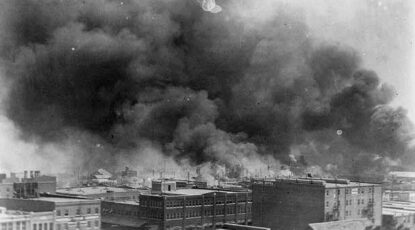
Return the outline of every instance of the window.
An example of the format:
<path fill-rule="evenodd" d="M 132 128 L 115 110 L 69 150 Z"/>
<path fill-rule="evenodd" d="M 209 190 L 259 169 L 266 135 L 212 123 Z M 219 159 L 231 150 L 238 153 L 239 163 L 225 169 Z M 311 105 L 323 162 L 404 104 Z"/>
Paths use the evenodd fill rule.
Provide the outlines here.
<path fill-rule="evenodd" d="M 326 207 L 329 207 L 329 202 L 327 200 L 326 204 Z"/>
<path fill-rule="evenodd" d="M 99 207 L 95 208 L 95 213 L 99 213 L 99 208 L 97 208 Z"/>
<path fill-rule="evenodd" d="M 49 226 L 49 230 L 54 230 L 53 227 L 53 223 L 50 223 Z"/>
<path fill-rule="evenodd" d="M 76 210 L 76 214 L 79 215 L 81 214 L 81 209 L 79 208 L 77 209 Z"/>
<path fill-rule="evenodd" d="M 358 199 L 358 205 L 360 205 L 360 199 Z"/>
<path fill-rule="evenodd" d="M 91 226 L 91 221 L 88 221 L 87 223 L 87 227 L 90 228 Z"/>
<path fill-rule="evenodd" d="M 44 223 L 43 228 L 45 229 L 43 230 L 47 230 L 47 223 Z"/>
<path fill-rule="evenodd" d="M 328 197 L 329 194 L 329 190 L 326 190 L 326 194 Z"/>
<path fill-rule="evenodd" d="M 42 230 L 42 224 L 39 224 L 38 227 L 39 230 Z"/>
<path fill-rule="evenodd" d="M 1 228 L 1 230 L 6 230 L 7 228 L 7 224 L 6 223 L 2 223 Z M 36 230 L 36 228 L 33 229 Z"/>
<path fill-rule="evenodd" d="M 9 222 L 8 225 L 8 230 L 13 230 L 13 222 Z"/>
<path fill-rule="evenodd" d="M 337 189 L 337 194 L 340 195 L 340 189 Z"/>
<path fill-rule="evenodd" d="M 76 228 L 79 229 L 80 229 L 80 222 L 77 222 L 76 224 Z"/>
<path fill-rule="evenodd" d="M 33 224 L 33 230 L 36 230 L 37 228 L 37 224 Z M 2 230 L 5 230 L 7 228 L 3 228 L 2 226 Z M 4 223 L 4 225 L 5 225 L 5 224 Z"/>
<path fill-rule="evenodd" d="M 67 216 L 69 215 L 69 210 L 67 209 L 65 209 L 64 215 Z"/>
<path fill-rule="evenodd" d="M 57 210 L 57 216 L 61 216 L 61 210 Z"/>
<path fill-rule="evenodd" d="M 67 230 L 68 228 L 68 223 L 65 223 L 64 225 L 64 229 Z"/>
<path fill-rule="evenodd" d="M 57 224 L 57 230 L 61 230 L 61 224 Z"/>
<path fill-rule="evenodd" d="M 91 208 L 87 208 L 87 214 L 91 214 Z"/>
<path fill-rule="evenodd" d="M 26 222 L 22 222 L 22 230 L 26 230 Z"/>
<path fill-rule="evenodd" d="M 364 204 L 364 199 L 362 199 L 361 202 L 361 204 Z"/>
<path fill-rule="evenodd" d="M 98 227 L 99 225 L 99 221 L 97 219 L 95 222 L 95 227 Z"/>
<path fill-rule="evenodd" d="M 16 229 L 19 230 L 20 230 L 20 226 L 21 222 L 16 222 Z"/>

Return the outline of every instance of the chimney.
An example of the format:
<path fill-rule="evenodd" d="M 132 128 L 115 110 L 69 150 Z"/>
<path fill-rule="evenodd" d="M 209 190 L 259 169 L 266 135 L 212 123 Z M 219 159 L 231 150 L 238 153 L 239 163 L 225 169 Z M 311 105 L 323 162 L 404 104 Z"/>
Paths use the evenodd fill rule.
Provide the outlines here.
<path fill-rule="evenodd" d="M 24 178 L 26 179 L 28 176 L 28 171 L 26 169 L 24 172 Z"/>
<path fill-rule="evenodd" d="M 34 176 L 34 172 L 32 171 L 30 171 L 30 178 L 33 178 Z"/>
<path fill-rule="evenodd" d="M 38 170 L 36 171 L 35 172 L 35 178 L 39 177 L 40 175 L 40 171 Z"/>

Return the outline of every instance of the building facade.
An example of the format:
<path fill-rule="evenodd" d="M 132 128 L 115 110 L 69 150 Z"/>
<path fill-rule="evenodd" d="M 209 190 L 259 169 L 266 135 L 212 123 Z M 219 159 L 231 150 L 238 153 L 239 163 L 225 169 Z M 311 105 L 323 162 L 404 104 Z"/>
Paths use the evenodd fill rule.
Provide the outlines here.
<path fill-rule="evenodd" d="M 26 212 L 11 210 L 7 210 L 3 207 L 0 207 L 0 222 L 1 230 L 55 230 L 55 212 Z"/>
<path fill-rule="evenodd" d="M 140 195 L 140 214 L 141 218 L 148 221 L 149 225 L 155 226 L 159 229 L 184 229 L 207 228 L 214 228 L 217 226 L 221 226 L 226 223 L 251 224 L 252 214 L 251 210 L 252 206 L 252 195 L 250 191 L 237 191 L 239 192 L 220 190 L 194 189 L 181 189 L 169 193 Z"/>
<path fill-rule="evenodd" d="M 365 218 L 369 219 L 376 226 L 380 226 L 382 217 L 381 211 L 382 203 L 382 188 L 380 184 L 374 184 L 351 182 L 347 180 L 313 179 L 308 178 L 306 179 L 279 179 L 267 181 L 255 181 L 252 186 L 253 204 L 253 225 L 258 226 L 269 227 L 274 230 L 279 229 L 289 230 L 294 229 L 299 230 L 306 229 L 310 223 L 315 223 L 342 220 Z"/>
<path fill-rule="evenodd" d="M 0 199 L 0 206 L 5 207 L 8 209 L 37 213 L 44 212 L 55 212 L 54 219 L 55 226 L 45 226 L 45 224 L 33 226 L 33 230 L 52 230 L 51 227 L 57 230 L 97 230 L 101 228 L 100 201 L 98 200 L 93 200 L 69 198 L 51 197 L 40 197 L 42 198 L 28 199 Z"/>

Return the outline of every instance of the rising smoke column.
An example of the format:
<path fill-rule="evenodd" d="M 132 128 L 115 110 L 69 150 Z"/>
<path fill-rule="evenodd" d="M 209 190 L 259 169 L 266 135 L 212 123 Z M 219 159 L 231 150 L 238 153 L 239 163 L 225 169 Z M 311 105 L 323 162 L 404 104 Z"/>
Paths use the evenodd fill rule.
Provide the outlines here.
<path fill-rule="evenodd" d="M 185 159 L 195 166 L 210 162 L 253 171 L 279 165 L 275 158 L 287 162 L 294 145 L 305 161 L 312 159 L 331 159 L 320 166 L 328 170 L 326 164 L 336 165 L 351 155 L 367 163 L 353 170 L 351 161 L 339 170 L 360 174 L 370 162 L 373 154 L 394 159 L 409 153 L 408 144 L 412 137 L 404 110 L 387 106 L 392 98 L 391 89 L 381 83 L 373 71 L 365 70 L 358 52 L 349 47 L 336 44 L 320 44 L 312 39 L 302 17 L 291 13 L 297 10 L 272 2 L 272 14 L 264 18 L 256 11 L 262 7 L 253 1 L 235 1 L 217 2 L 223 9 L 216 14 L 203 11 L 197 1 L 119 1 L 114 0 L 70 1 L 9 1 L 2 2 L 1 49 L 2 62 L 7 71 L 6 78 L 12 85 L 7 96 L 7 115 L 22 131 L 22 137 L 26 140 L 36 139 L 40 143 L 58 143 L 84 132 L 87 143 L 89 139 L 103 143 L 89 155 L 90 147 L 80 156 L 85 160 L 105 158 L 110 160 L 98 162 L 103 165 L 119 158 L 127 157 L 150 143 L 166 155 L 179 161 Z M 334 145 L 342 147 L 333 153 Z"/>

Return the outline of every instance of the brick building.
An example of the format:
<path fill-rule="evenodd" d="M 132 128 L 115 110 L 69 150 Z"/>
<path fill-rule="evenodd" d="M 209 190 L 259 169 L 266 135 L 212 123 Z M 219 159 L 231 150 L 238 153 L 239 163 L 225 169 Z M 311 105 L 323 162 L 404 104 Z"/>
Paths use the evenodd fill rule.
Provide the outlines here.
<path fill-rule="evenodd" d="M 0 199 L 0 206 L 5 207 L 8 209 L 37 213 L 42 212 L 55 212 L 54 218 L 55 230 L 97 230 L 101 228 L 100 201 L 98 200 L 93 200 L 69 198 L 53 197 L 39 197 L 41 198 L 27 199 Z M 33 226 L 32 230 L 52 230 L 52 229 L 45 227 Z"/>
<path fill-rule="evenodd" d="M 252 186 L 253 204 L 253 210 L 252 219 L 253 225 L 258 226 L 269 227 L 274 230 L 279 229 L 289 230 L 293 229 L 300 230 L 306 229 L 310 223 L 316 223 L 330 221 L 364 218 L 371 220 L 374 226 L 380 226 L 382 217 L 382 188 L 380 184 L 375 184 L 352 182 L 345 180 L 303 178 L 305 179 L 280 179 L 264 181 L 255 181 Z"/>
<path fill-rule="evenodd" d="M 221 226 L 225 223 L 232 223 L 247 224 L 251 223 L 251 217 L 252 195 L 250 191 L 232 191 L 220 190 L 198 189 L 184 189 L 172 190 L 158 194 L 140 195 L 140 215 L 142 219 L 147 221 L 149 225 L 159 229 L 186 229 Z"/>

